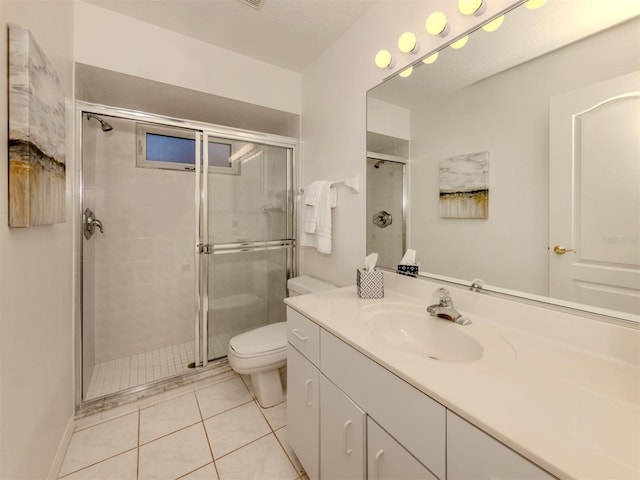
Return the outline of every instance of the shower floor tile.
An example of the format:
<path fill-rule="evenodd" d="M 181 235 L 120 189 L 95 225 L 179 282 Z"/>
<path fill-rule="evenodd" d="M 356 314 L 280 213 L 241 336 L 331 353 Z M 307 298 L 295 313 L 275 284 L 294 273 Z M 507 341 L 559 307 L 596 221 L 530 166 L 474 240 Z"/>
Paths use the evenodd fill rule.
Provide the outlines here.
<path fill-rule="evenodd" d="M 153 351 L 113 360 L 95 365 L 89 384 L 85 400 L 90 400 L 123 390 L 172 376 L 178 375 L 189 371 L 188 365 L 195 361 L 195 342 L 188 342 Z"/>

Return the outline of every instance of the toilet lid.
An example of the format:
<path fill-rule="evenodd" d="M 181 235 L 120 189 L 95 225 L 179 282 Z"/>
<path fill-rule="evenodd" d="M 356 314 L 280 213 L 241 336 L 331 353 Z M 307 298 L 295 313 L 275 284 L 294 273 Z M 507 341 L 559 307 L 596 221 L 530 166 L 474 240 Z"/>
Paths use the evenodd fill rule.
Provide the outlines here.
<path fill-rule="evenodd" d="M 286 348 L 287 339 L 286 336 L 286 322 L 279 322 L 268 325 L 243 333 L 232 338 L 229 343 L 230 346 L 233 350 L 242 355 L 249 355 L 266 353 L 275 350 Z"/>

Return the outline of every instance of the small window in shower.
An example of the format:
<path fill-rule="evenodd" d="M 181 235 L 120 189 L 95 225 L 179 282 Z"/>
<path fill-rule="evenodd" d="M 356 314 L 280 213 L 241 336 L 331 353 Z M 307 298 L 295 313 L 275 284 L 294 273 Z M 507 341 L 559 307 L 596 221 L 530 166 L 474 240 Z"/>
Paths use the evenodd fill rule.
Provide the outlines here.
<path fill-rule="evenodd" d="M 191 171 L 195 170 L 195 132 L 191 130 L 138 123 L 136 127 L 137 161 L 137 167 L 183 170 Z M 209 136 L 208 149 L 209 173 L 223 173 L 238 174 L 238 164 L 233 162 L 234 144 L 210 137 Z"/>

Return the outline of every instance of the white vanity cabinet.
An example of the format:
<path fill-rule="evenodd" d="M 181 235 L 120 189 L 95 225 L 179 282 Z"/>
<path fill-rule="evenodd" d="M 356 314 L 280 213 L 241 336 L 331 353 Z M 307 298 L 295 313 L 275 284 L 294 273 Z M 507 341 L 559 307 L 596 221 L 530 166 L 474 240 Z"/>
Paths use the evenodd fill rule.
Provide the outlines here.
<path fill-rule="evenodd" d="M 426 479 L 431 480 L 481 480 L 485 479 L 550 480 L 554 477 L 447 409 L 442 405 L 357 350 L 287 306 L 289 348 L 288 359 L 288 391 L 287 410 L 289 443 L 312 480 L 360 480 L 364 478 L 374 480 Z"/>
<path fill-rule="evenodd" d="M 447 478 L 451 480 L 488 480 L 497 479 L 532 480 L 551 480 L 555 478 L 537 466 L 452 412 L 447 411 Z"/>
<path fill-rule="evenodd" d="M 320 467 L 319 461 L 320 441 L 320 373 L 318 369 L 319 363 L 319 335 L 320 327 L 292 309 L 287 308 L 287 337 L 289 345 L 287 352 L 287 432 L 289 443 L 293 446 L 297 456 L 311 480 L 318 480 Z"/>
<path fill-rule="evenodd" d="M 365 480 L 366 429 L 366 413 L 361 409 L 328 379 L 320 373 L 320 475 L 323 480 Z"/>
<path fill-rule="evenodd" d="M 369 418 L 367 424 L 367 440 L 368 454 L 367 458 L 368 470 L 368 480 L 415 480 L 419 479 L 434 480 L 438 480 L 430 471 L 419 462 L 393 438 L 382 429 L 376 422 Z"/>
<path fill-rule="evenodd" d="M 297 456 L 311 480 L 319 480 L 319 459 L 318 454 L 320 447 L 319 413 L 320 409 L 319 380 L 320 374 L 317 368 L 293 347 L 289 346 L 287 353 L 287 429 L 288 441 L 292 445 Z"/>

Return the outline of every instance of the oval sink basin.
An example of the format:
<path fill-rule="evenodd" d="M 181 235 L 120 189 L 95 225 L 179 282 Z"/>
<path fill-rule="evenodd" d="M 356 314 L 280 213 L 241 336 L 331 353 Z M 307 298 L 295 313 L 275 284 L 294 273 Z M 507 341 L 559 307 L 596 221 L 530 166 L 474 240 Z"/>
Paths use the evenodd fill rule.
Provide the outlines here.
<path fill-rule="evenodd" d="M 381 303 L 361 308 L 358 313 L 358 320 L 366 330 L 368 340 L 384 347 L 393 348 L 405 354 L 441 362 L 454 363 L 479 361 L 487 353 L 485 349 L 495 347 L 497 336 L 493 338 L 475 324 L 464 326 L 458 325 L 450 321 L 430 316 L 423 305 Z M 504 345 L 500 345 L 498 350 L 504 352 Z"/>

